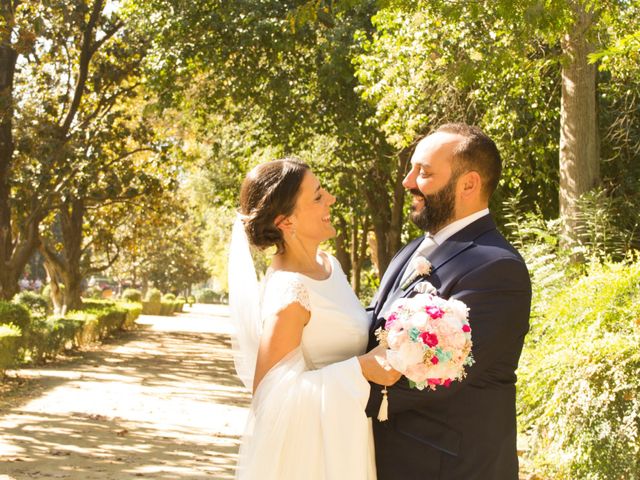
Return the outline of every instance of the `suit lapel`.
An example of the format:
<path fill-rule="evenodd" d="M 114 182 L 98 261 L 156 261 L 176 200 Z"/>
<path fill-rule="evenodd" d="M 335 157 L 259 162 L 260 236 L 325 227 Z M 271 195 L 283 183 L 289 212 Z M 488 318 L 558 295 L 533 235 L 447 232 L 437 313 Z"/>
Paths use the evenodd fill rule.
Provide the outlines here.
<path fill-rule="evenodd" d="M 404 297 L 408 296 L 411 292 L 416 283 L 422 280 L 428 280 L 438 269 L 464 251 L 473 246 L 477 238 L 488 231 L 496 229 L 496 224 L 490 214 L 482 217 L 467 226 L 453 235 L 436 248 L 429 256 L 429 260 L 433 266 L 428 276 L 415 279 L 399 296 Z"/>
<path fill-rule="evenodd" d="M 453 235 L 436 248 L 428 257 L 432 265 L 432 270 L 428 276 L 416 278 L 406 289 L 400 289 L 400 280 L 409 259 L 422 242 L 423 237 L 416 238 L 397 254 L 392 261 L 382 280 L 379 292 L 372 305 L 373 307 L 374 321 L 371 326 L 371 332 L 375 331 L 383 321 L 379 316 L 384 307 L 397 299 L 408 296 L 417 282 L 428 279 L 440 268 L 465 250 L 472 248 L 476 239 L 483 234 L 496 228 L 495 222 L 490 214 L 477 220 Z"/>

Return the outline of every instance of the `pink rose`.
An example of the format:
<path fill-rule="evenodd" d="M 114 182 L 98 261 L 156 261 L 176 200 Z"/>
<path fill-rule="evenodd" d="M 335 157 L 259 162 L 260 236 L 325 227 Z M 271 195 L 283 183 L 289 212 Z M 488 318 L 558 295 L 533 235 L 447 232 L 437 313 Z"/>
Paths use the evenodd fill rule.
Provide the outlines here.
<path fill-rule="evenodd" d="M 429 306 L 425 307 L 425 311 L 429 314 L 431 318 L 436 319 L 442 318 L 444 315 L 444 311 L 438 307 L 437 306 L 429 305 Z"/>
<path fill-rule="evenodd" d="M 434 355 L 431 359 L 431 363 L 435 365 L 436 365 L 440 362 L 439 361 L 438 357 Z"/>
<path fill-rule="evenodd" d="M 470 332 L 471 330 L 470 326 L 466 324 L 462 326 L 462 331 L 466 333 Z"/>
<path fill-rule="evenodd" d="M 387 319 L 385 323 L 385 329 L 389 329 L 392 325 L 397 319 L 397 317 L 396 313 L 391 313 Z"/>
<path fill-rule="evenodd" d="M 450 379 L 446 379 L 445 381 L 444 379 L 443 385 L 447 388 L 449 387 L 452 382 L 452 380 Z"/>
<path fill-rule="evenodd" d="M 436 334 L 428 332 L 425 331 L 419 335 L 419 337 L 425 345 L 429 346 L 430 347 L 434 347 L 439 344 L 438 343 L 438 338 Z"/>

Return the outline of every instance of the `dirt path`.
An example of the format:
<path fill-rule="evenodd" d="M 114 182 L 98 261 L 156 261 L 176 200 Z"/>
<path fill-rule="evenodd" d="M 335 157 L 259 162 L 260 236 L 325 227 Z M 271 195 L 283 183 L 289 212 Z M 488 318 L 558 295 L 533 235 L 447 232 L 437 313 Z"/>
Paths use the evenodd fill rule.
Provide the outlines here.
<path fill-rule="evenodd" d="M 141 316 L 141 330 L 122 334 L 101 347 L 40 369 L 24 369 L 17 372 L 21 380 L 12 382 L 13 392 L 6 392 L 0 398 L 0 480 L 44 478 L 89 479 L 233 479 L 233 468 L 250 398 L 233 374 L 233 364 L 228 352 L 227 327 L 227 311 L 225 307 L 196 305 L 191 312 L 174 317 Z"/>

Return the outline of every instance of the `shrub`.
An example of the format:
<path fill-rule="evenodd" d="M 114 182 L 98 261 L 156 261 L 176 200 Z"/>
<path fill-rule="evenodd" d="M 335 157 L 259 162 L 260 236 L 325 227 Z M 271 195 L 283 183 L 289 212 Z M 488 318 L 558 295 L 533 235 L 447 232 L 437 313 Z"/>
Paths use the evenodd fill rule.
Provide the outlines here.
<path fill-rule="evenodd" d="M 77 347 L 106 338 L 116 330 L 120 329 L 126 324 L 128 309 L 117 306 L 109 306 L 109 307 L 97 309 L 89 309 L 69 312 L 65 317 L 65 321 L 72 321 L 79 322 L 80 327 L 76 332 L 74 343 Z"/>
<path fill-rule="evenodd" d="M 97 310 L 110 308 L 116 306 L 116 302 L 112 300 L 104 299 L 82 299 L 82 310 Z"/>
<path fill-rule="evenodd" d="M 190 307 L 195 303 L 196 303 L 196 299 L 193 295 L 189 295 L 187 298 L 187 302 L 185 303 L 188 303 Z"/>
<path fill-rule="evenodd" d="M 118 302 L 118 306 L 126 310 L 126 318 L 124 323 L 122 327 L 124 329 L 131 329 L 135 327 L 135 322 L 142 312 L 142 305 L 138 302 Z"/>
<path fill-rule="evenodd" d="M 165 316 L 169 316 L 173 315 L 174 311 L 174 303 L 172 302 L 167 302 L 163 301 L 161 304 L 161 307 L 159 315 Z"/>
<path fill-rule="evenodd" d="M 160 302 L 151 302 L 143 301 L 142 304 L 142 313 L 146 315 L 161 315 L 162 305 Z"/>
<path fill-rule="evenodd" d="M 163 294 L 162 301 L 172 302 L 176 300 L 176 295 L 175 295 L 171 293 L 168 293 L 164 295 Z"/>
<path fill-rule="evenodd" d="M 30 323 L 30 316 L 29 312 L 25 306 L 18 304 L 0 301 L 0 324 L 12 324 L 20 329 L 21 333 L 28 330 Z"/>
<path fill-rule="evenodd" d="M 181 296 L 178 296 L 174 302 L 176 306 L 175 311 L 178 312 L 182 313 L 183 311 L 184 306 L 186 302 L 186 301 L 185 297 Z"/>
<path fill-rule="evenodd" d="M 51 318 L 46 320 L 42 319 L 38 319 L 34 321 L 30 330 L 24 346 L 24 359 L 39 363 L 45 360 L 52 359 L 67 348 L 71 348 L 74 344 L 74 339 L 75 335 L 78 330 L 78 325 L 68 322 L 63 318 Z"/>
<path fill-rule="evenodd" d="M 21 332 L 20 328 L 12 324 L 0 324 L 0 374 L 3 375 L 5 370 L 13 367 L 17 363 L 18 355 L 18 350 L 20 343 Z"/>
<path fill-rule="evenodd" d="M 28 291 L 22 291 L 13 298 L 13 302 L 25 306 L 33 315 L 41 317 L 46 317 L 48 310 L 48 299 L 42 295 Z"/>
<path fill-rule="evenodd" d="M 633 263 L 601 264 L 594 262 L 585 276 L 566 283 L 553 297 L 535 296 L 532 332 L 528 335 L 520 364 L 518 388 L 521 427 L 529 431 L 531 448 L 526 458 L 536 472 L 555 479 L 578 479 L 601 480 L 613 478 L 640 478 L 640 357 L 638 328 L 640 324 L 640 260 Z"/>
<path fill-rule="evenodd" d="M 142 302 L 142 292 L 136 289 L 128 288 L 129 289 L 125 289 L 122 295 L 123 299 L 128 301 L 129 302 L 138 302 L 138 303 Z"/>
<path fill-rule="evenodd" d="M 218 300 L 218 296 L 213 290 L 209 289 L 205 289 L 201 291 L 198 293 L 197 298 L 198 303 L 211 304 L 216 303 Z"/>
<path fill-rule="evenodd" d="M 152 303 L 160 303 L 162 299 L 162 292 L 159 290 L 154 288 L 152 289 L 151 289 L 147 292 L 146 301 Z"/>

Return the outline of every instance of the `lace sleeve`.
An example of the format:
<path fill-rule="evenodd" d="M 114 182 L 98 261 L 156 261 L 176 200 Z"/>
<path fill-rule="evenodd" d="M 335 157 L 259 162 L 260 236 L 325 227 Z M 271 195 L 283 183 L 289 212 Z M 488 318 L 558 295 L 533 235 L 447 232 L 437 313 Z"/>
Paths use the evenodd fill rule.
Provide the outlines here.
<path fill-rule="evenodd" d="M 309 295 L 307 288 L 297 274 L 286 272 L 276 272 L 267 278 L 262 301 L 262 315 L 263 319 L 269 316 L 277 313 L 293 303 L 298 303 L 309 312 L 311 309 Z"/>

